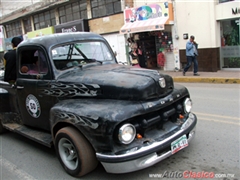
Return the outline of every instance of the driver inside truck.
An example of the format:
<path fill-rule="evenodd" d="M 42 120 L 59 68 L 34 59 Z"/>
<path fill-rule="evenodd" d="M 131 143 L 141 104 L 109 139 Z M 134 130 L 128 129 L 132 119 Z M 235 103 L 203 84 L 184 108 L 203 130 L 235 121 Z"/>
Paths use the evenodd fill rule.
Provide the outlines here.
<path fill-rule="evenodd" d="M 47 73 L 48 69 L 47 70 L 46 60 L 42 52 L 38 50 L 36 51 L 35 51 L 34 55 L 31 61 L 33 63 L 22 66 L 21 71 L 22 73 L 35 74 L 39 74 L 40 72 L 40 74 L 44 73 L 45 74 Z"/>

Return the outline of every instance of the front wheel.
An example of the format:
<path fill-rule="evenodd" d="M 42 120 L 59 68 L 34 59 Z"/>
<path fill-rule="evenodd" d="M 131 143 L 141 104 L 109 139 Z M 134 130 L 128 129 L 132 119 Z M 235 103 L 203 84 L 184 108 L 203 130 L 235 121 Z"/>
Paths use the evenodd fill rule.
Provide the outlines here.
<path fill-rule="evenodd" d="M 59 130 L 56 135 L 55 143 L 57 155 L 63 167 L 66 171 L 69 174 L 73 176 L 79 177 L 84 175 L 90 172 L 94 169 L 95 169 L 98 163 L 93 148 L 83 135 L 75 129 L 71 127 L 66 127 Z"/>

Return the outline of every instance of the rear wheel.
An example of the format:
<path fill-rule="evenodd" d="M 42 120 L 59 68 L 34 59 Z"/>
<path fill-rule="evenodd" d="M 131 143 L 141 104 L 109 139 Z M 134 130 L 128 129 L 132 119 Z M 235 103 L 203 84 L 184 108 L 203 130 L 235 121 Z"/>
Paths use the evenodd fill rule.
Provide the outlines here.
<path fill-rule="evenodd" d="M 98 163 L 97 159 L 96 158 L 95 152 L 90 144 L 84 136 L 79 132 L 75 129 L 71 127 L 66 127 L 59 130 L 56 135 L 55 143 L 57 155 L 63 167 L 66 171 L 69 174 L 73 176 L 79 177 L 84 175 L 90 172 L 95 169 Z"/>

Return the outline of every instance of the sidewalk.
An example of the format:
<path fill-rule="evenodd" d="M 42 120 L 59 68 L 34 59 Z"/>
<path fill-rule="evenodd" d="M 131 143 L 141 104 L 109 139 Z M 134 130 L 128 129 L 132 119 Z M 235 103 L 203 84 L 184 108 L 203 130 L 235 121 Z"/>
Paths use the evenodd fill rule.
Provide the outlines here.
<path fill-rule="evenodd" d="M 234 70 L 236 71 L 224 70 L 220 70 L 216 72 L 197 72 L 201 75 L 199 76 L 193 76 L 193 73 L 190 71 L 186 72 L 186 74 L 187 75 L 183 76 L 182 71 L 174 72 L 176 71 L 162 71 L 161 69 L 160 73 L 167 74 L 173 77 L 175 83 L 176 82 L 182 82 L 201 83 L 219 83 L 236 84 L 240 84 L 240 71 Z"/>

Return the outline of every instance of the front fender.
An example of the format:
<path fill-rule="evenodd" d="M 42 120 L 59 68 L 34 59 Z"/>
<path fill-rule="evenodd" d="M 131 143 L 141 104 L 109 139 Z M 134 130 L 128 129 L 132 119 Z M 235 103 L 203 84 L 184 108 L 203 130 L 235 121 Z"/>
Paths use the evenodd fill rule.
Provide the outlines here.
<path fill-rule="evenodd" d="M 99 99 L 72 99 L 68 100 L 64 100 L 56 104 L 51 110 L 50 117 L 52 127 L 59 121 L 66 120 L 77 126 L 81 126 L 90 129 L 98 130 L 102 124 L 106 122 L 110 122 L 115 123 L 121 122 L 125 120 L 143 113 L 144 109 L 140 102 L 134 101 L 113 100 Z"/>
<path fill-rule="evenodd" d="M 68 100 L 64 100 L 58 103 L 51 109 L 50 114 L 50 121 L 52 129 L 57 129 L 54 127 L 59 127 L 63 126 L 58 124 L 71 124 L 77 128 L 90 142 L 97 152 L 101 150 L 109 151 L 112 147 L 113 143 L 113 132 L 116 126 L 120 123 L 125 120 L 143 113 L 144 109 L 140 102 L 125 101 L 119 100 L 92 99 L 91 99 L 72 99 Z"/>

